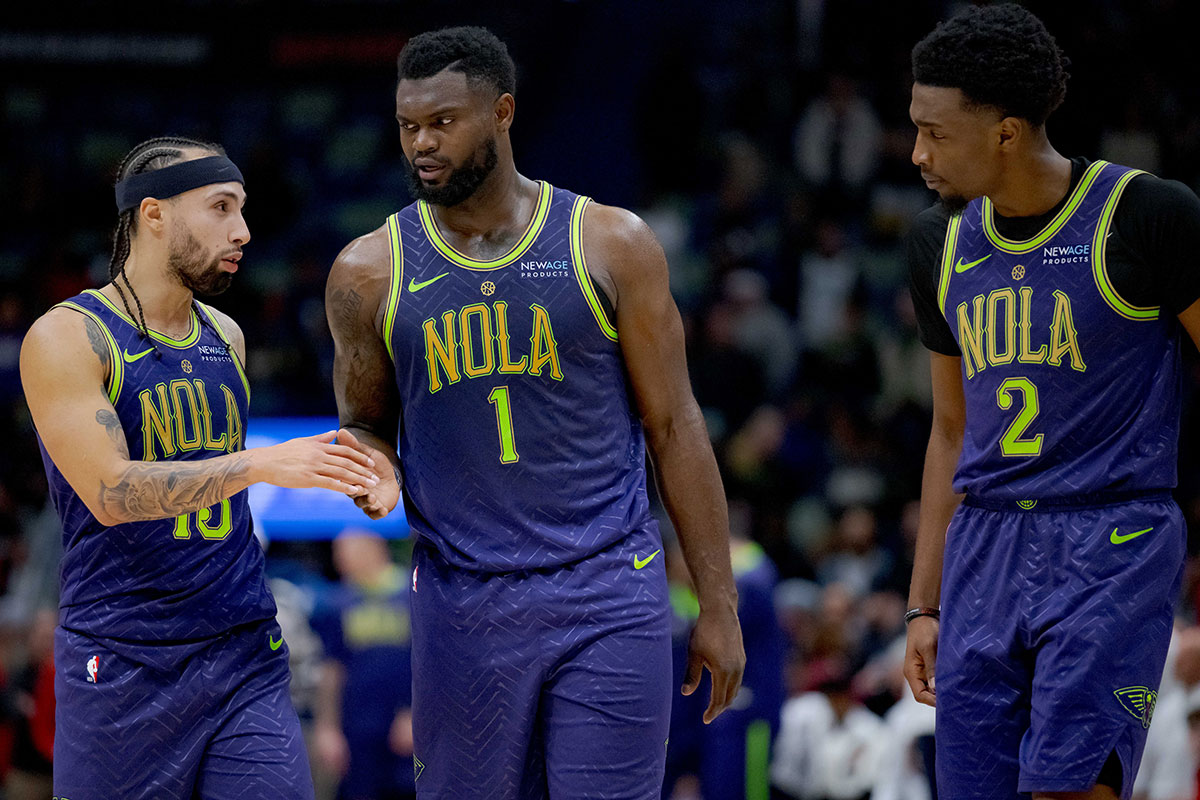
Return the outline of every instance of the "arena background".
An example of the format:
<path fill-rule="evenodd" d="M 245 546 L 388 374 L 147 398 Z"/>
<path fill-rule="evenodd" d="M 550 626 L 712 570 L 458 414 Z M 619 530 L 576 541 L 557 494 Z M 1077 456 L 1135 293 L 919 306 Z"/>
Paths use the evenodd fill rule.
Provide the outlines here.
<path fill-rule="evenodd" d="M 107 280 L 115 165 L 134 143 L 161 134 L 182 134 L 221 142 L 246 174 L 251 241 L 232 289 L 214 303 L 238 319 L 246 334 L 254 417 L 332 415 L 331 344 L 323 313 L 324 276 L 339 248 L 409 202 L 401 175 L 393 103 L 396 52 L 411 34 L 448 24 L 485 24 L 506 40 L 518 66 L 517 115 L 512 137 L 520 172 L 640 212 L 657 231 L 672 265 L 672 286 L 685 318 L 694 389 L 706 415 L 729 495 L 734 531 L 761 544 L 783 579 L 776 603 L 791 637 L 786 676 L 792 695 L 815 686 L 814 665 L 844 662 L 859 676 L 901 631 L 921 466 L 929 422 L 928 357 L 917 341 L 907 290 L 902 237 L 911 218 L 933 201 L 909 160 L 914 131 L 907 117 L 911 44 L 961 4 L 930 0 L 884 3 L 867 0 L 613 0 L 409 3 L 328 0 L 195 2 L 148 5 L 95 3 L 25 5 L 0 12 L 0 519 L 0 666 L 14 676 L 29 657 L 28 632 L 38 609 L 54 602 L 58 536 L 18 375 L 18 347 L 29 324 L 51 304 Z M 1183 0 L 1031 2 L 1073 62 L 1067 100 L 1049 123 L 1050 140 L 1067 156 L 1104 157 L 1200 187 L 1200 90 L 1194 65 L 1195 37 Z M 273 574 L 293 587 L 335 578 L 327 542 L 276 542 L 267 550 Z M 1200 457 L 1194 365 L 1185 404 L 1178 497 L 1189 519 L 1194 553 L 1200 515 Z M 1181 620 L 1195 622 L 1198 584 L 1190 568 L 1179 608 Z M 890 684 L 861 691 L 882 711 Z"/>

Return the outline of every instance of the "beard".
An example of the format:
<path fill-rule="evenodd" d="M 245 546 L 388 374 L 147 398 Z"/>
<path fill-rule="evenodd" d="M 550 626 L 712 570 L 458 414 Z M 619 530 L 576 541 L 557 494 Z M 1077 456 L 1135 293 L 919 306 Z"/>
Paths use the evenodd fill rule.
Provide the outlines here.
<path fill-rule="evenodd" d="M 471 197 L 491 173 L 498 164 L 498 154 L 495 137 L 493 135 L 480 144 L 467 162 L 461 166 L 450 168 L 450 174 L 443 186 L 429 186 L 425 184 L 413 164 L 403 154 L 405 179 L 412 196 L 429 204 L 447 207 L 456 206 Z"/>
<path fill-rule="evenodd" d="M 955 194 L 955 195 L 939 196 L 939 200 L 942 206 L 947 209 L 951 215 L 958 213 L 964 210 L 970 201 L 964 196 Z"/>
<path fill-rule="evenodd" d="M 223 256 L 212 256 L 185 226 L 181 226 L 172 232 L 167 263 L 168 274 L 174 275 L 180 282 L 182 286 L 196 295 L 207 297 L 219 295 L 230 287 L 234 274 L 218 269 Z"/>

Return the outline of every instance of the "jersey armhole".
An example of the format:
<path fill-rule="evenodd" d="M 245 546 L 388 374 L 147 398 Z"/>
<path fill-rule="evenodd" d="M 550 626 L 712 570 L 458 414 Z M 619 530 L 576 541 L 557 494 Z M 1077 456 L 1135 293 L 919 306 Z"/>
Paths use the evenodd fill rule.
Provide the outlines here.
<path fill-rule="evenodd" d="M 208 319 L 220 338 L 226 346 L 241 379 L 248 399 L 250 395 L 250 386 L 246 372 L 241 360 L 232 344 L 230 339 L 221 325 L 216 315 L 210 307 L 196 300 L 196 304 Z"/>
<path fill-rule="evenodd" d="M 613 342 L 618 340 L 617 330 L 597 296 L 597 292 L 587 268 L 583 245 L 583 219 L 586 206 L 591 202 L 589 197 L 578 196 L 572 208 L 570 222 L 570 246 L 573 268 L 578 285 L 602 333 Z"/>
<path fill-rule="evenodd" d="M 395 363 L 395 357 L 393 351 L 393 333 L 400 294 L 403 287 L 404 259 L 402 240 L 399 224 L 399 214 L 394 214 L 388 217 L 387 224 L 390 245 L 389 286 L 386 308 L 383 324 L 383 338 L 389 358 Z"/>
<path fill-rule="evenodd" d="M 958 213 L 951 216 L 949 221 L 942 251 L 942 257 L 940 265 L 937 292 L 939 308 L 944 318 L 946 313 L 946 302 L 955 254 L 958 235 L 962 220 L 962 214 Z"/>
<path fill-rule="evenodd" d="M 97 314 L 86 308 L 70 301 L 66 301 L 53 306 L 70 309 L 84 315 L 93 321 L 102 332 L 109 348 L 111 366 L 106 381 L 107 396 L 115 409 L 123 384 L 124 363 L 122 353 L 110 331 Z"/>
<path fill-rule="evenodd" d="M 1106 245 L 1120 197 L 1128 184 L 1133 178 L 1145 173 L 1140 170 L 1130 170 L 1118 180 L 1107 199 L 1096 228 L 1092 245 L 1092 261 L 1094 282 L 1108 305 L 1120 316 L 1135 321 L 1153 321 L 1159 318 L 1161 309 L 1157 306 L 1147 307 L 1134 306 L 1119 295 L 1109 279 L 1106 262 Z"/>

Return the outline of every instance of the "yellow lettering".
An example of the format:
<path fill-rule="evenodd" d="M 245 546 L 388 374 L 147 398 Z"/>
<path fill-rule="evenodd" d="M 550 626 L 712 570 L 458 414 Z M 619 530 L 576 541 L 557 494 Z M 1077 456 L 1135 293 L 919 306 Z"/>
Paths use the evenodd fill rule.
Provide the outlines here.
<path fill-rule="evenodd" d="M 157 404 L 152 397 L 150 388 L 144 389 L 138 394 L 142 412 L 143 448 L 143 460 L 156 461 L 157 454 L 154 441 L 160 442 L 162 457 L 169 457 L 175 454 L 176 448 L 173 435 L 174 427 L 170 405 L 167 398 L 167 386 L 163 383 L 157 383 L 153 389 L 157 394 Z"/>
<path fill-rule="evenodd" d="M 493 336 L 490 309 L 485 304 L 479 303 L 467 306 L 461 309 L 459 316 L 463 365 L 463 370 L 468 377 L 472 378 L 490 375 L 495 369 L 495 358 L 493 350 Z M 481 364 L 475 365 L 475 351 L 470 319 L 478 318 L 479 324 L 481 348 L 484 356 Z"/>
<path fill-rule="evenodd" d="M 988 360 L 991 365 L 1001 365 L 1011 363 L 1015 357 L 1016 341 L 1016 296 L 1011 288 L 1006 287 L 990 293 L 987 299 L 987 334 L 986 339 Z M 999 309 L 1003 299 L 1003 320 Z M 1003 350 L 999 349 L 1001 340 L 1003 340 Z"/>
<path fill-rule="evenodd" d="M 1055 299 L 1053 318 L 1050 330 L 1051 336 L 1049 355 L 1047 361 L 1054 366 L 1061 366 L 1064 356 L 1070 356 L 1071 368 L 1083 373 L 1086 369 L 1078 342 L 1077 332 L 1074 324 L 1069 297 L 1062 290 L 1055 290 L 1053 294 Z"/>
<path fill-rule="evenodd" d="M 1047 348 L 1044 344 L 1039 346 L 1037 350 L 1031 350 L 1031 313 L 1033 289 L 1028 286 L 1020 287 L 1020 351 L 1018 359 L 1021 363 L 1029 363 L 1034 364 L 1043 363 L 1046 359 Z"/>
<path fill-rule="evenodd" d="M 198 404 L 194 389 L 190 381 L 186 379 L 176 379 L 171 381 L 170 388 L 175 419 L 177 442 L 179 448 L 183 453 L 200 449 L 201 439 Z M 185 401 L 190 412 L 185 414 L 184 405 Z"/>
<path fill-rule="evenodd" d="M 524 356 L 514 363 L 511 358 L 510 339 L 507 317 L 507 304 L 503 301 L 496 301 L 493 305 L 495 310 L 496 328 L 496 333 L 499 343 L 499 372 L 505 374 L 516 374 L 523 373 L 526 368 L 528 357 Z"/>
<path fill-rule="evenodd" d="M 445 339 L 439 337 L 436 328 L 436 321 L 432 318 L 426 320 L 423 324 L 425 339 L 430 393 L 437 393 L 443 386 L 439 373 L 439 367 L 445 372 L 447 381 L 452 384 L 458 382 L 461 378 L 458 370 L 457 357 L 457 345 L 455 338 L 454 312 L 448 309 L 442 316 Z"/>
<path fill-rule="evenodd" d="M 983 317 L 984 295 L 977 295 L 973 300 L 973 314 L 969 312 L 965 301 L 957 306 L 957 317 L 960 348 L 963 352 L 967 378 L 971 379 L 977 371 L 982 371 L 986 366 L 983 350 Z"/>
<path fill-rule="evenodd" d="M 531 309 L 534 313 L 532 334 L 530 339 L 531 343 L 529 374 L 540 375 L 543 368 L 549 363 L 551 377 L 560 382 L 563 378 L 557 348 L 548 312 L 545 308 L 537 304 L 532 304 Z"/>
<path fill-rule="evenodd" d="M 227 435 L 223 432 L 218 440 L 213 438 L 213 422 L 209 403 L 203 381 L 195 379 L 196 392 L 200 407 L 200 417 L 203 433 L 202 447 L 207 450 L 225 451 L 227 447 Z"/>
<path fill-rule="evenodd" d="M 226 430 L 228 438 L 227 448 L 229 453 L 239 452 L 244 445 L 243 427 L 237 400 L 232 390 L 222 383 L 221 388 L 224 395 L 226 404 L 227 424 Z"/>

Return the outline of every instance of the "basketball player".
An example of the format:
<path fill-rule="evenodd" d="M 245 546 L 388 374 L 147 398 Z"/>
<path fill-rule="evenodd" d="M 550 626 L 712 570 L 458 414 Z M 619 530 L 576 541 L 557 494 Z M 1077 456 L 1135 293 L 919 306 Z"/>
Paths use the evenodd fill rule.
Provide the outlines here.
<path fill-rule="evenodd" d="M 940 26 L 914 47 L 911 117 L 918 129 L 912 160 L 943 203 L 919 216 L 909 244 L 911 280 L 923 341 L 932 352 L 934 422 L 924 468 L 919 538 L 911 585 L 906 675 L 918 700 L 936 706 L 938 794 L 951 798 L 1129 798 L 1164 664 L 1184 556 L 1185 525 L 1169 491 L 1175 486 L 1181 396 L 1180 343 L 1182 331 L 1200 339 L 1200 270 L 1200 201 L 1182 185 L 1111 163 L 1060 156 L 1047 139 L 1046 120 L 1066 95 L 1066 60 L 1041 21 L 1017 5 L 975 7 Z"/>
<path fill-rule="evenodd" d="M 289 487 L 321 487 L 355 496 L 375 483 L 368 456 L 333 442 L 335 432 L 252 450 L 243 449 L 249 390 L 243 368 L 245 349 L 241 331 L 227 316 L 194 300 L 193 294 L 217 294 L 229 285 L 249 235 L 242 213 L 245 196 L 240 172 L 218 146 L 180 138 L 158 138 L 137 145 L 120 166 L 116 195 L 120 217 L 110 269 L 113 282 L 60 303 L 34 323 L 23 344 L 20 361 L 24 390 L 40 440 L 51 493 L 64 530 L 59 629 L 56 634 L 56 723 L 53 788 L 57 797 L 73 799 L 313 797 L 312 782 L 297 720 L 289 698 L 287 656 L 263 574 L 263 552 L 252 534 L 245 488 L 258 480 Z"/>
<path fill-rule="evenodd" d="M 415 765 L 419 798 L 652 798 L 661 792 L 670 706 L 670 620 L 660 538 L 647 501 L 644 462 L 647 441 L 660 475 L 661 493 L 680 535 L 701 605 L 683 692 L 696 690 L 704 666 L 712 672 L 712 693 L 704 717 L 711 722 L 737 693 L 744 662 L 730 559 L 726 503 L 707 434 L 688 383 L 680 317 L 668 290 L 666 259 L 648 227 L 634 216 L 517 173 L 509 133 L 514 120 L 514 65 L 501 41 L 481 28 L 455 28 L 414 36 L 400 54 L 396 107 L 407 177 L 417 201 L 344 249 L 331 269 L 326 308 L 335 341 L 335 389 L 344 426 L 395 471 L 376 469 L 382 482 L 357 501 L 372 518 L 388 513 L 403 494 L 405 513 L 417 537 L 412 582 Z"/>

